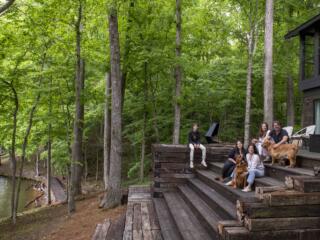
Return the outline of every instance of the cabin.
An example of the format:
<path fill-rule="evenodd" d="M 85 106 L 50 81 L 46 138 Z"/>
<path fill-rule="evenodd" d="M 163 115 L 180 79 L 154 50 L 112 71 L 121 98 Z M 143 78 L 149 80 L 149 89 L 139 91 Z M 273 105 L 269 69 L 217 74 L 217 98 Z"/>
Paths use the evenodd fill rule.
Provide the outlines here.
<path fill-rule="evenodd" d="M 299 87 L 303 94 L 302 125 L 305 127 L 309 125 L 316 125 L 316 131 L 314 137 L 313 135 L 314 140 L 319 139 L 320 133 L 320 13 L 294 29 L 290 31 L 285 35 L 285 39 L 290 39 L 294 37 L 299 36 L 300 40 L 300 52 Z"/>

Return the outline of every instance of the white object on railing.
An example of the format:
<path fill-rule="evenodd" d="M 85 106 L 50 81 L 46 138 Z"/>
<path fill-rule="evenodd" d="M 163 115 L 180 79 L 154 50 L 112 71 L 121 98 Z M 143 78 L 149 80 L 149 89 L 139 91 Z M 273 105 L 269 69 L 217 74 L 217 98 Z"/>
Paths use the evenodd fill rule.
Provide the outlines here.
<path fill-rule="evenodd" d="M 291 126 L 287 126 L 282 128 L 287 131 L 289 138 L 291 138 L 293 131 L 293 127 Z"/>

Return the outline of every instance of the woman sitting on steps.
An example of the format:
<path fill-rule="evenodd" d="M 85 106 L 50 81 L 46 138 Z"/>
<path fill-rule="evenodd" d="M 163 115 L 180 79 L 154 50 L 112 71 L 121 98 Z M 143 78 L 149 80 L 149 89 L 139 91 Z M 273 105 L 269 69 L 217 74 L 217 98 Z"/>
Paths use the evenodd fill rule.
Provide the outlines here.
<path fill-rule="evenodd" d="M 247 180 L 248 184 L 242 191 L 246 192 L 250 192 L 252 190 L 252 186 L 256 177 L 263 177 L 265 173 L 265 168 L 262 161 L 257 153 L 256 149 L 254 144 L 250 144 L 248 147 L 248 152 L 246 155 L 246 157 L 248 165 L 248 176 Z"/>

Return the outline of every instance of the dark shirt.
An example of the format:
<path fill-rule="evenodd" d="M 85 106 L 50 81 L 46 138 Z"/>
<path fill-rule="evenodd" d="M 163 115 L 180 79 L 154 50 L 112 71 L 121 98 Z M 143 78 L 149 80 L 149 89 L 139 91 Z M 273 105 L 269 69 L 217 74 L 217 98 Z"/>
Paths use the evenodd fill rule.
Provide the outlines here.
<path fill-rule="evenodd" d="M 282 141 L 283 137 L 286 136 L 288 137 L 288 134 L 286 130 L 282 129 L 280 130 L 279 134 L 276 134 L 276 131 L 274 129 L 270 132 L 269 136 L 273 139 L 275 143 L 280 143 L 278 142 Z"/>
<path fill-rule="evenodd" d="M 189 133 L 188 140 L 189 144 L 200 144 L 200 135 L 199 131 L 192 131 Z"/>
<path fill-rule="evenodd" d="M 240 155 L 240 152 L 238 148 L 236 148 L 238 147 L 234 148 L 229 152 L 228 157 L 229 158 L 231 158 L 235 160 L 236 156 L 236 155 Z M 243 147 L 241 154 L 242 152 L 242 154 L 245 159 L 246 153 L 246 151 Z"/>

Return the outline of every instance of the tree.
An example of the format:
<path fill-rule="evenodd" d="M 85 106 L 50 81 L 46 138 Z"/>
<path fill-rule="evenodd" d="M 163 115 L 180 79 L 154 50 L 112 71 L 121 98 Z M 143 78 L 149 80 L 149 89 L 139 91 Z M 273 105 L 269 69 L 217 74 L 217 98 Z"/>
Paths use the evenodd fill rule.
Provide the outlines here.
<path fill-rule="evenodd" d="M 174 95 L 175 102 L 174 121 L 173 142 L 173 144 L 178 144 L 179 142 L 180 131 L 181 113 L 180 102 L 182 79 L 182 75 L 181 64 L 177 63 L 175 67 L 175 97 Z M 181 0 L 176 0 L 176 55 L 177 61 L 180 61 L 181 53 Z"/>
<path fill-rule="evenodd" d="M 120 69 L 120 46 L 119 42 L 118 21 L 117 11 L 115 7 L 111 5 L 109 15 L 109 29 L 110 47 L 111 71 L 110 71 L 112 87 L 112 98 L 111 121 L 111 135 L 110 158 L 110 171 L 107 190 L 103 200 L 100 206 L 106 208 L 112 208 L 120 204 L 122 195 L 121 186 L 121 176 L 122 154 L 122 115 L 121 111 L 122 107 L 121 101 L 122 97 L 122 89 Z"/>
<path fill-rule="evenodd" d="M 264 121 L 268 123 L 270 127 L 273 121 L 273 73 L 272 69 L 273 61 L 273 4 L 273 0 L 266 0 L 265 23 L 265 44 L 264 49 L 265 53 L 265 57 L 264 80 Z"/>
<path fill-rule="evenodd" d="M 105 99 L 104 120 L 104 141 L 103 139 L 104 145 L 104 181 L 105 189 L 109 188 L 108 187 L 108 183 L 110 172 L 110 150 L 111 130 L 111 119 L 110 102 L 111 84 L 111 80 L 110 73 L 107 73 L 105 79 Z"/>
<path fill-rule="evenodd" d="M 5 5 L 4 3 L 1 7 L 0 5 L 0 16 L 6 12 L 13 4 L 15 1 L 16 0 L 6 0 Z"/>
<path fill-rule="evenodd" d="M 246 89 L 246 102 L 245 115 L 244 138 L 244 145 L 248 147 L 250 137 L 251 117 L 251 109 L 252 101 L 251 103 L 252 93 L 252 83 L 253 65 L 253 61 L 255 50 L 258 27 L 258 18 L 257 20 L 258 14 L 258 1 L 256 0 L 254 5 L 251 0 L 250 2 L 249 0 L 249 11 L 248 15 L 249 21 L 249 33 L 247 38 L 248 54 L 247 80 Z"/>
<path fill-rule="evenodd" d="M 83 96 L 85 73 L 84 65 L 84 61 L 81 56 L 81 34 L 83 10 L 83 5 L 82 0 L 79 0 L 78 15 L 77 21 L 75 25 L 76 37 L 76 67 L 75 90 L 76 95 L 75 104 L 75 112 L 74 129 L 73 131 L 74 137 L 72 149 L 71 179 L 70 180 L 70 193 L 69 197 L 68 206 L 69 213 L 75 211 L 75 207 L 74 196 L 81 194 L 81 181 L 82 175 L 83 153 L 82 146 L 84 119 L 84 109 Z"/>

